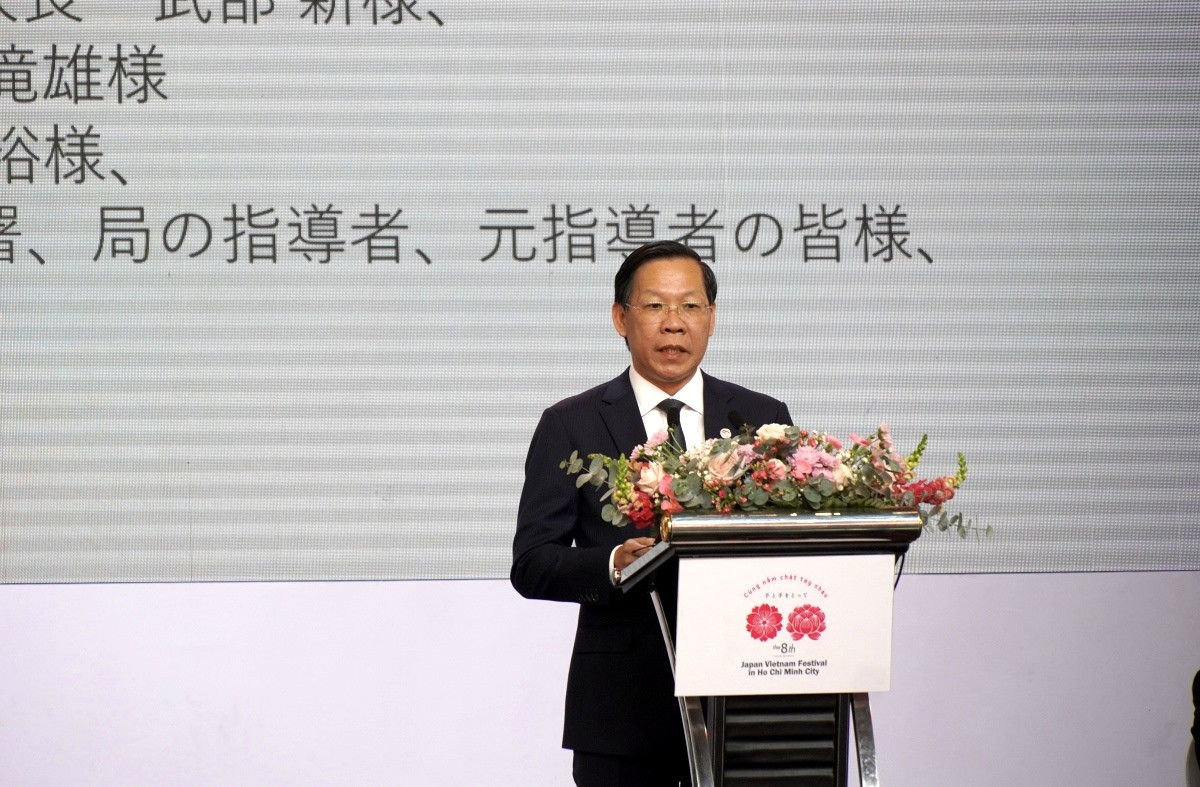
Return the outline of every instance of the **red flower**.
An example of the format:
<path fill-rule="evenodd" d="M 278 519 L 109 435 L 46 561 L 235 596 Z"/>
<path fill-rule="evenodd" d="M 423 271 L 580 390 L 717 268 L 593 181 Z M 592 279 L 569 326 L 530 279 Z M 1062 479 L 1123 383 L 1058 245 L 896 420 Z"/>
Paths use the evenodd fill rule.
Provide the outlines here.
<path fill-rule="evenodd" d="M 807 605 L 796 608 L 789 614 L 787 628 L 788 632 L 792 634 L 794 640 L 802 639 L 806 636 L 816 641 L 826 629 L 825 620 L 825 615 L 819 607 Z"/>
<path fill-rule="evenodd" d="M 657 521 L 651 498 L 641 490 L 635 490 L 634 498 L 627 515 L 637 529 L 645 529 L 650 527 Z"/>
<path fill-rule="evenodd" d="M 747 630 L 753 638 L 764 642 L 775 637 L 782 628 L 782 616 L 776 607 L 768 604 L 763 604 L 754 608 L 747 616 Z"/>
<path fill-rule="evenodd" d="M 904 487 L 907 491 L 913 492 L 914 504 L 922 504 L 939 505 L 951 500 L 956 492 L 952 483 L 953 478 L 948 476 L 925 480 L 917 480 Z"/>

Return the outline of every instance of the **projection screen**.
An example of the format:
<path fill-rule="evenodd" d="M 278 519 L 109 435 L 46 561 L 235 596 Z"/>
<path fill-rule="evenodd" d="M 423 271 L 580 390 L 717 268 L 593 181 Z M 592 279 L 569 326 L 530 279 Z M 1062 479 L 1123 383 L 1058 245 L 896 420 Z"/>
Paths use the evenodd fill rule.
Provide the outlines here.
<path fill-rule="evenodd" d="M 1200 7 L 1191 2 L 483 2 L 479 0 L 0 0 L 0 350 L 0 582 L 42 582 L 505 577 L 527 442 L 545 406 L 619 374 L 629 359 L 609 320 L 613 275 L 625 252 L 647 239 L 681 239 L 713 264 L 720 281 L 717 324 L 704 369 L 786 400 L 797 423 L 843 436 L 887 422 L 905 451 L 928 432 L 927 472 L 951 472 L 956 450 L 971 464 L 957 507 L 998 533 L 987 541 L 928 533 L 913 546 L 908 571 L 936 572 L 1200 569 L 1197 511 L 1197 152 Z"/>

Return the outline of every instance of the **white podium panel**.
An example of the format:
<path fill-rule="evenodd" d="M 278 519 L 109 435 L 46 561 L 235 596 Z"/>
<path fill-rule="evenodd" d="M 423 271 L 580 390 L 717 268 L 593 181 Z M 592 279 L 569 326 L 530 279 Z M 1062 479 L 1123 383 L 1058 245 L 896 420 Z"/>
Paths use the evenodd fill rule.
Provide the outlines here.
<path fill-rule="evenodd" d="M 886 691 L 890 688 L 892 606 L 894 556 L 885 554 L 787 557 L 690 558 L 680 559 L 676 651 L 676 696 L 713 696 L 763 694 L 846 693 Z"/>

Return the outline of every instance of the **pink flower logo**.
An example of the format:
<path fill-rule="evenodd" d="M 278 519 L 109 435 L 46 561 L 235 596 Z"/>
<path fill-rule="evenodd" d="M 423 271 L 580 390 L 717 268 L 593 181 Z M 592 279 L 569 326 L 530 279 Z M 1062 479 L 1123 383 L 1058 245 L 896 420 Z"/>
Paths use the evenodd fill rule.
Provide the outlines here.
<path fill-rule="evenodd" d="M 800 640 L 807 636 L 816 641 L 826 629 L 824 612 L 818 607 L 806 604 L 793 610 L 788 617 L 787 629 L 794 640 Z"/>
<path fill-rule="evenodd" d="M 754 607 L 747 617 L 746 629 L 753 638 L 764 642 L 775 637 L 782 628 L 782 616 L 776 607 L 765 603 L 757 607 Z"/>

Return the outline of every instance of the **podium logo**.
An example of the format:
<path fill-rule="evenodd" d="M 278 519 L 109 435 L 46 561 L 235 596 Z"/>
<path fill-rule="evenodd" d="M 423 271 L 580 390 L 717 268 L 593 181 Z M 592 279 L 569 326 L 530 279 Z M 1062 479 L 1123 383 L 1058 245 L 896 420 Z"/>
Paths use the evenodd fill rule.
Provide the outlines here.
<path fill-rule="evenodd" d="M 806 604 L 795 608 L 789 613 L 786 628 L 794 640 L 809 639 L 818 640 L 826 629 L 825 614 L 818 606 Z M 770 604 L 765 603 L 753 608 L 746 618 L 746 629 L 752 638 L 764 642 L 776 637 L 784 627 L 782 615 L 776 607 Z"/>
<path fill-rule="evenodd" d="M 819 607 L 806 604 L 794 609 L 788 616 L 787 630 L 792 636 L 793 640 L 800 640 L 807 637 L 813 640 L 818 640 L 826 629 L 825 614 Z"/>

